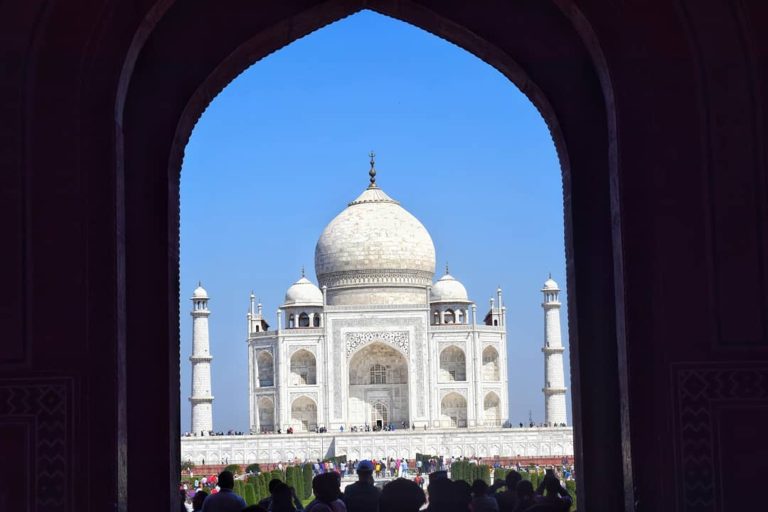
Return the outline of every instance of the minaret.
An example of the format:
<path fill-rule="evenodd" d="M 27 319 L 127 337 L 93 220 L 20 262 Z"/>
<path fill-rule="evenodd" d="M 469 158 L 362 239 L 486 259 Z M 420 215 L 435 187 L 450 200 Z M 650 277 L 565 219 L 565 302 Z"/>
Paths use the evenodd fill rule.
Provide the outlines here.
<path fill-rule="evenodd" d="M 566 390 L 564 378 L 563 357 L 564 349 L 561 338 L 559 288 L 557 283 L 550 276 L 542 288 L 543 298 L 542 307 L 545 313 L 544 334 L 544 346 L 542 350 L 545 360 L 545 378 L 543 391 L 545 399 L 545 424 L 554 425 L 567 424 L 565 394 Z"/>
<path fill-rule="evenodd" d="M 193 349 L 190 358 L 192 365 L 192 386 L 190 399 L 191 405 L 191 432 L 196 435 L 206 435 L 213 430 L 212 417 L 212 403 L 214 398 L 211 393 L 211 377 L 210 364 L 212 360 L 209 347 L 209 335 L 208 318 L 210 314 L 208 307 L 208 294 L 199 282 L 198 287 L 194 290 L 192 298 L 193 306 L 191 313 L 193 320 Z"/>

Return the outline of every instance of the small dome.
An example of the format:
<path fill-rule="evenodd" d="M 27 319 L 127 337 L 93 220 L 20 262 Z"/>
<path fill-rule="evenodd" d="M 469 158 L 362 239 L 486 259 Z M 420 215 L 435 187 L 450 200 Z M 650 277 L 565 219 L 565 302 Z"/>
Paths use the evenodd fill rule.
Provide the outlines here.
<path fill-rule="evenodd" d="M 559 291 L 559 287 L 557 283 L 550 277 L 545 282 L 543 286 L 543 290 L 550 291 Z"/>
<path fill-rule="evenodd" d="M 286 292 L 283 306 L 323 306 L 323 295 L 321 290 L 305 277 L 302 277 L 289 288 Z"/>
<path fill-rule="evenodd" d="M 192 298 L 195 299 L 207 299 L 209 298 L 207 292 L 201 285 L 199 282 L 198 286 L 193 292 Z"/>
<path fill-rule="evenodd" d="M 430 294 L 430 303 L 440 302 L 444 303 L 469 302 L 467 291 L 463 285 L 450 274 L 448 272 L 442 277 L 432 286 Z"/>

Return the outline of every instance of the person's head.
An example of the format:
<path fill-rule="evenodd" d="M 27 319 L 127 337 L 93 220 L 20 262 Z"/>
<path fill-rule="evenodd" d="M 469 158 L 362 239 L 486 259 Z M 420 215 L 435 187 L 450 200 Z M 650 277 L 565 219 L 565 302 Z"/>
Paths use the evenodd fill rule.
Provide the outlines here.
<path fill-rule="evenodd" d="M 268 486 L 268 490 L 270 494 L 270 495 L 274 495 L 275 491 L 278 487 L 279 485 L 284 483 L 280 480 L 275 478 L 269 481 Z"/>
<path fill-rule="evenodd" d="M 360 481 L 369 481 L 372 477 L 374 466 L 372 462 L 368 460 L 364 460 L 359 462 L 357 466 L 357 470 L 358 476 Z"/>
<path fill-rule="evenodd" d="M 454 482 L 453 483 L 453 497 L 458 510 L 466 510 L 471 502 L 472 495 L 471 494 L 471 487 L 469 483 L 463 480 L 459 480 Z"/>
<path fill-rule="evenodd" d="M 218 476 L 218 486 L 222 489 L 233 489 L 234 485 L 234 477 L 232 472 L 226 470 L 221 472 Z"/>
<path fill-rule="evenodd" d="M 338 498 L 340 491 L 340 478 L 338 474 L 334 472 L 328 472 L 317 475 L 313 478 L 312 485 L 313 491 L 317 499 L 324 502 L 330 502 Z"/>
<path fill-rule="evenodd" d="M 288 485 L 280 481 L 279 484 L 275 486 L 272 495 L 273 499 L 271 508 L 273 512 L 289 512 L 295 510 L 292 503 L 292 490 Z"/>
<path fill-rule="evenodd" d="M 193 510 L 198 511 L 202 509 L 203 503 L 208 495 L 205 491 L 197 491 L 194 496 L 192 502 Z"/>
<path fill-rule="evenodd" d="M 379 501 L 379 512 L 417 512 L 425 502 L 426 498 L 422 489 L 415 483 L 404 478 L 398 478 L 384 486 Z"/>
<path fill-rule="evenodd" d="M 471 486 L 471 494 L 475 497 L 485 496 L 488 492 L 489 485 L 483 480 L 481 479 L 476 479 Z"/>
<path fill-rule="evenodd" d="M 546 473 L 544 480 L 544 488 L 547 495 L 554 496 L 558 494 L 560 487 L 560 482 L 557 477 L 554 473 Z"/>
<path fill-rule="evenodd" d="M 256 504 L 245 507 L 241 512 L 268 512 L 266 509 L 259 505 Z"/>
<path fill-rule="evenodd" d="M 528 480 L 521 480 L 516 487 L 516 491 L 517 495 L 520 500 L 532 499 L 534 494 L 533 484 Z"/>
<path fill-rule="evenodd" d="M 508 490 L 515 491 L 518 483 L 522 480 L 522 476 L 516 470 L 512 470 L 506 474 L 505 479 L 505 483 Z"/>
<path fill-rule="evenodd" d="M 438 478 L 430 481 L 427 490 L 429 497 L 430 509 L 443 510 L 452 508 L 453 504 L 453 482 L 446 478 Z"/>

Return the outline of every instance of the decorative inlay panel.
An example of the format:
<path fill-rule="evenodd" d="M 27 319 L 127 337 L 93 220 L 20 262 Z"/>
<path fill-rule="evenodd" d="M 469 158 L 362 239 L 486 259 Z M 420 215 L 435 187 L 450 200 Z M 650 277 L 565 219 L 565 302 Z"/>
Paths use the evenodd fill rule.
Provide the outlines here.
<path fill-rule="evenodd" d="M 718 498 L 720 493 L 717 478 L 720 461 L 715 458 L 715 437 L 716 419 L 713 404 L 732 401 L 743 404 L 752 401 L 768 401 L 768 368 L 695 368 L 679 367 L 675 370 L 677 429 L 676 435 L 678 472 L 681 480 L 677 488 L 681 494 L 678 498 L 682 510 L 694 512 L 719 511 Z"/>
<path fill-rule="evenodd" d="M 32 418 L 34 440 L 31 445 L 35 451 L 33 456 L 35 471 L 34 480 L 35 510 L 63 510 L 71 502 L 70 491 L 71 462 L 68 451 L 69 441 L 69 410 L 71 402 L 71 381 L 67 379 L 51 379 L 32 381 L 10 381 L 0 382 L 0 423 L 5 419 L 24 418 Z"/>
<path fill-rule="evenodd" d="M 407 355 L 409 352 L 409 335 L 408 331 L 371 331 L 367 332 L 347 332 L 345 335 L 345 346 L 348 359 L 354 351 L 366 344 L 372 342 L 383 342 L 391 344 Z"/>

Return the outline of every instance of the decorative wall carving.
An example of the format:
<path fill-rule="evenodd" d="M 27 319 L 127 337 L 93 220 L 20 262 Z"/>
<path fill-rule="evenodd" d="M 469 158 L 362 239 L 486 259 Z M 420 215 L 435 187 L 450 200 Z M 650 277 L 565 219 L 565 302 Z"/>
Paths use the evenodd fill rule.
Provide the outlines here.
<path fill-rule="evenodd" d="M 676 410 L 677 464 L 680 477 L 678 489 L 681 510 L 701 512 L 720 510 L 717 503 L 719 460 L 715 460 L 715 420 L 712 406 L 713 402 L 736 401 L 741 403 L 752 401 L 768 401 L 768 368 L 699 368 L 677 367 L 675 377 L 677 405 Z"/>
<path fill-rule="evenodd" d="M 0 382 L 0 423 L 6 418 L 12 419 L 16 417 L 33 418 L 32 425 L 35 451 L 33 455 L 35 469 L 33 494 L 36 498 L 35 510 L 62 510 L 66 504 L 71 503 L 70 490 L 70 479 L 73 474 L 68 449 L 71 445 L 69 422 L 72 384 L 70 379 L 52 379 L 50 380 L 18 381 Z"/>
<path fill-rule="evenodd" d="M 347 358 L 360 347 L 371 342 L 383 342 L 391 344 L 407 355 L 409 352 L 409 335 L 408 331 L 368 331 L 366 332 L 347 332 L 345 335 L 345 343 Z"/>

